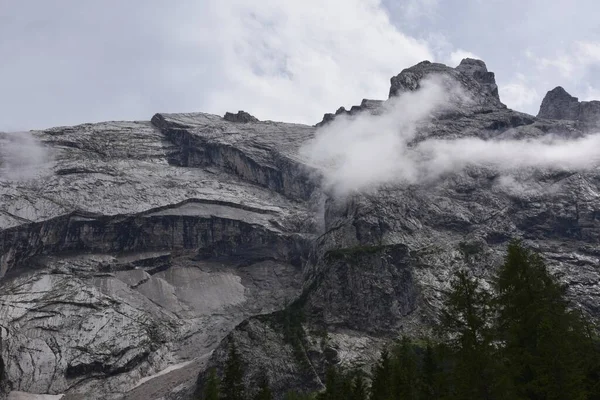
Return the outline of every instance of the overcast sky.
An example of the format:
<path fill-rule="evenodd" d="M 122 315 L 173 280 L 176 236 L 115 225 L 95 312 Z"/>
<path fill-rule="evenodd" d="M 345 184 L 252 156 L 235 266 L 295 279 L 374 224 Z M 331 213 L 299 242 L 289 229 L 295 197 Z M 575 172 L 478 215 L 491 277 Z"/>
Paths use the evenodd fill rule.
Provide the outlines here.
<path fill-rule="evenodd" d="M 387 99 L 390 77 L 424 59 L 455 65 L 465 56 L 481 57 L 496 74 L 502 100 L 511 108 L 535 114 L 545 93 L 559 84 L 581 100 L 600 99 L 600 3 L 593 0 L 197 0 L 0 0 L 0 130 L 24 130 L 107 120 L 148 120 L 155 112 L 182 112 L 201 111 L 222 114 L 226 111 L 246 110 L 259 118 L 315 124 L 324 113 L 359 103 L 362 98 Z"/>

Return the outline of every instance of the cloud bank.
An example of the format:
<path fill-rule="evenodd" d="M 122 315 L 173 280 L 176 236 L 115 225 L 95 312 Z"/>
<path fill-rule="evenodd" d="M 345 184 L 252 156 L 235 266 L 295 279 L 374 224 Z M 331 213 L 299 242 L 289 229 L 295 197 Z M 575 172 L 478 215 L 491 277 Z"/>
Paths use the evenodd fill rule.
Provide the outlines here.
<path fill-rule="evenodd" d="M 525 140 L 487 140 L 471 137 L 450 140 L 430 139 L 414 142 L 418 126 L 428 121 L 434 113 L 453 107 L 459 102 L 469 102 L 468 98 L 456 87 L 438 77 L 423 81 L 421 90 L 404 94 L 389 101 L 381 115 L 362 114 L 354 118 L 339 117 L 329 124 L 318 130 L 315 139 L 301 147 L 301 154 L 324 173 L 324 189 L 338 196 L 345 196 L 352 192 L 368 191 L 386 184 L 398 184 L 403 185 L 434 181 L 447 174 L 459 172 L 470 166 L 485 166 L 507 173 L 525 168 L 538 168 L 568 170 L 587 170 L 597 168 L 600 164 L 600 134 L 569 140 L 554 136 Z"/>
<path fill-rule="evenodd" d="M 20 132 L 6 133 L 0 132 L 0 180 L 19 181 L 28 180 L 37 177 L 45 172 L 46 163 L 51 159 L 50 155 L 46 148 L 29 132 Z"/>
<path fill-rule="evenodd" d="M 324 113 L 363 98 L 386 98 L 389 88 L 389 78 L 403 69 L 432 56 L 426 43 L 405 35 L 391 23 L 379 0 L 310 0 L 298 2 L 236 0 L 212 2 L 212 14 L 222 34 L 216 38 L 221 55 L 221 67 L 225 83 L 231 90 L 208 93 L 207 103 L 217 109 L 244 109 L 261 119 L 267 118 L 291 122 L 317 123 Z"/>
<path fill-rule="evenodd" d="M 227 111 L 246 110 L 259 118 L 313 124 L 319 121 L 324 113 L 364 98 L 386 98 L 389 88 L 389 79 L 405 68 L 433 57 L 426 42 L 412 37 L 390 22 L 388 13 L 379 0 L 308 0 L 300 2 L 272 0 L 180 0 L 176 6 L 159 0 L 84 2 L 77 0 L 63 0 L 59 9 L 49 2 L 38 1 L 34 8 L 27 2 L 9 0 L 10 5 L 0 9 L 0 54 L 7 54 L 0 66 L 0 87 L 5 95 L 0 100 L 3 117 L 0 121 L 0 130 L 28 129 L 107 120 L 149 119 L 155 112 L 177 112 L 200 111 L 223 115 Z"/>

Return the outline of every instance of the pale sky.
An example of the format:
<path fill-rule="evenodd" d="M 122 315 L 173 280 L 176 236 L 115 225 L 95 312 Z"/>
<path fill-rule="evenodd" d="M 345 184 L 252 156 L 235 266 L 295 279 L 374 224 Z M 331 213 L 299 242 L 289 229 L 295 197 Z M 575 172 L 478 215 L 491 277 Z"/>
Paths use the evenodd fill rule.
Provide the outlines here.
<path fill-rule="evenodd" d="M 502 101 L 515 110 L 536 114 L 545 92 L 559 85 L 581 100 L 600 99 L 600 3 L 593 0 L 157 0 L 0 0 L 0 130 L 24 130 L 109 120 L 149 120 L 155 112 L 209 112 L 223 115 L 226 111 L 246 110 L 259 118 L 314 124 L 327 112 L 360 103 L 362 98 L 387 99 L 390 77 L 425 59 L 455 66 L 465 56 L 483 59 L 496 75 Z"/>

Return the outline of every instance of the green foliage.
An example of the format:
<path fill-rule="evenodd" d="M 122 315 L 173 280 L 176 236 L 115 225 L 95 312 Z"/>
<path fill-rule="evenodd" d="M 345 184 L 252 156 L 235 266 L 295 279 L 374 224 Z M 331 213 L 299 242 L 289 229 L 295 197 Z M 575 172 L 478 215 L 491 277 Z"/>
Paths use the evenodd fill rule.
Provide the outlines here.
<path fill-rule="evenodd" d="M 578 314 L 569 309 L 565 296 L 565 287 L 559 284 L 556 278 L 549 274 L 541 257 L 525 248 L 518 242 L 512 242 L 509 246 L 505 262 L 499 272 L 495 284 L 498 310 L 497 329 L 498 338 L 503 344 L 501 354 L 507 365 L 511 380 L 514 384 L 517 398 L 548 399 L 568 399 L 577 400 L 587 398 L 584 382 L 586 377 L 583 344 L 587 342 L 584 322 Z"/>
<path fill-rule="evenodd" d="M 588 400 L 600 400 L 600 341 L 589 331 L 583 347 L 586 349 L 584 359 L 586 374 L 585 385 L 588 389 Z"/>
<path fill-rule="evenodd" d="M 382 353 L 379 361 L 375 367 L 373 373 L 373 378 L 371 388 L 371 393 L 370 400 L 389 399 L 392 395 L 392 363 L 389 352 L 385 349 Z"/>
<path fill-rule="evenodd" d="M 302 324 L 305 322 L 305 317 L 302 308 L 299 303 L 295 302 L 286 306 L 283 311 L 278 315 L 283 328 L 284 340 L 292 346 L 296 360 L 298 361 L 299 365 L 306 369 L 310 369 L 310 362 L 304 350 L 307 341 L 305 332 Z"/>
<path fill-rule="evenodd" d="M 502 399 L 508 395 L 500 383 L 501 375 L 494 345 L 494 329 L 493 324 L 495 313 L 491 294 L 482 288 L 477 280 L 471 277 L 465 271 L 459 271 L 451 283 L 451 289 L 447 296 L 440 323 L 443 337 L 447 346 L 452 350 L 453 366 L 450 377 L 453 383 L 452 393 L 455 398 Z"/>
<path fill-rule="evenodd" d="M 313 393 L 299 393 L 291 391 L 289 393 L 288 391 L 284 397 L 284 400 L 315 400 L 315 396 L 317 396 Z"/>
<path fill-rule="evenodd" d="M 219 391 L 219 383 L 220 385 L 219 379 L 216 374 L 214 367 L 209 371 L 209 375 L 205 384 L 204 390 L 202 398 L 204 400 L 219 400 L 220 396 Z"/>
<path fill-rule="evenodd" d="M 368 400 L 368 387 L 365 381 L 362 371 L 358 370 L 360 371 L 355 372 L 354 377 L 352 381 L 351 395 L 350 400 Z"/>
<path fill-rule="evenodd" d="M 245 400 L 245 390 L 243 382 L 243 367 L 240 356 L 237 350 L 235 343 L 232 338 L 230 344 L 229 355 L 225 366 L 223 379 L 221 383 L 222 400 Z"/>
<path fill-rule="evenodd" d="M 261 381 L 258 392 L 257 393 L 254 397 L 254 400 L 273 400 L 273 395 L 271 390 L 269 386 L 268 380 L 265 376 Z"/>
<path fill-rule="evenodd" d="M 420 400 L 433 400 L 441 398 L 445 385 L 443 377 L 444 373 L 441 363 L 441 357 L 439 353 L 429 341 L 426 346 L 422 361 L 420 388 Z"/>
<path fill-rule="evenodd" d="M 423 344 L 404 338 L 388 350 L 384 350 L 379 361 L 374 368 L 372 374 L 372 382 L 368 398 L 372 400 L 405 399 L 425 400 L 442 399 L 445 392 L 445 388 L 443 376 L 445 372 L 440 361 L 441 357 L 440 346 L 435 346 L 430 343 Z"/>
<path fill-rule="evenodd" d="M 392 363 L 392 389 L 395 397 L 408 400 L 414 400 L 418 399 L 420 382 L 418 359 L 414 347 L 408 338 L 404 337 L 399 345 L 394 348 L 392 352 L 393 356 Z"/>
<path fill-rule="evenodd" d="M 380 359 L 371 371 L 370 387 L 362 371 L 347 372 L 334 366 L 329 367 L 324 378 L 325 390 L 317 394 L 287 393 L 284 400 L 567 400 L 600 400 L 600 344 L 594 327 L 587 323 L 581 314 L 570 308 L 565 296 L 565 288 L 548 271 L 541 257 L 516 242 L 509 244 L 506 258 L 493 283 L 493 291 L 486 291 L 480 281 L 462 270 L 455 275 L 446 296 L 438 328 L 438 343 L 427 340 L 412 341 L 404 338 L 382 352 Z M 308 363 L 305 348 L 304 318 L 300 303 L 294 303 L 279 314 L 285 340 L 292 344 L 299 358 Z M 222 400 L 240 400 L 244 398 L 242 363 L 232 341 L 221 388 Z M 218 380 L 212 370 L 205 388 L 204 399 L 218 399 Z M 270 400 L 274 397 L 265 380 L 261 383 L 254 400 Z M 351 253 L 347 249 L 338 256 L 349 257 Z"/>
<path fill-rule="evenodd" d="M 351 398 L 353 394 L 353 376 L 346 374 L 334 367 L 331 367 L 327 369 L 325 382 L 327 389 L 317 395 L 317 400 L 347 400 Z"/>

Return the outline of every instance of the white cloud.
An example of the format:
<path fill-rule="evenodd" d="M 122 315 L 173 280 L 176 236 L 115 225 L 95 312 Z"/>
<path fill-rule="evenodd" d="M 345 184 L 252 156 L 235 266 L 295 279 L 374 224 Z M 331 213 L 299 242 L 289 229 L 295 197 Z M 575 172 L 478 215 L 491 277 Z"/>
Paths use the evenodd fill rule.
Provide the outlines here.
<path fill-rule="evenodd" d="M 596 64 L 600 63 L 600 43 L 594 42 L 585 41 L 581 41 L 576 43 L 576 49 L 577 59 L 587 65 Z"/>
<path fill-rule="evenodd" d="M 546 69 L 551 68 L 555 69 L 560 73 L 562 77 L 571 80 L 576 81 L 582 77 L 591 66 L 600 65 L 600 43 L 585 41 L 577 41 L 566 49 L 561 49 L 557 54 L 552 57 L 538 57 L 530 52 L 525 53 L 527 56 L 535 61 L 539 69 Z"/>
<path fill-rule="evenodd" d="M 482 58 L 468 51 L 462 50 L 463 49 L 458 49 L 450 53 L 448 60 L 449 64 L 454 67 L 458 66 L 463 59 L 467 58 L 478 59 L 482 59 Z"/>
<path fill-rule="evenodd" d="M 439 5 L 439 0 L 405 0 L 405 1 L 394 3 L 393 7 L 394 11 L 399 12 L 404 21 L 413 21 L 422 18 L 432 18 L 436 15 Z"/>
<path fill-rule="evenodd" d="M 516 110 L 522 110 L 529 109 L 539 104 L 541 96 L 535 88 L 527 80 L 523 74 L 517 74 L 515 80 L 506 84 L 499 85 L 499 92 L 501 100 L 509 107 Z"/>
<path fill-rule="evenodd" d="M 284 2 L 276 0 L 242 0 L 228 1 L 212 0 L 206 23 L 211 23 L 219 34 L 203 43 L 216 47 L 221 61 L 220 68 L 221 90 L 207 93 L 206 103 L 211 111 L 244 109 L 259 117 L 294 122 L 317 123 L 325 112 L 331 112 L 340 106 L 359 102 L 363 98 L 386 98 L 389 90 L 389 79 L 405 68 L 425 59 L 432 59 L 431 54 L 426 44 L 405 35 L 391 24 L 387 14 L 378 0 L 308 0 L 304 2 Z"/>
<path fill-rule="evenodd" d="M 599 100 L 600 100 L 600 90 L 596 87 L 589 85 L 588 85 L 584 93 L 581 97 L 580 100 L 584 101 Z"/>
<path fill-rule="evenodd" d="M 565 78 L 572 78 L 577 66 L 573 61 L 575 61 L 568 55 L 564 54 L 560 54 L 553 58 L 541 58 L 537 59 L 538 67 L 542 69 L 553 68 L 557 70 Z"/>
<path fill-rule="evenodd" d="M 30 132 L 0 133 L 0 180 L 26 180 L 40 175 L 44 173 L 52 173 L 47 169 L 45 164 L 52 158 L 48 151 Z"/>
<path fill-rule="evenodd" d="M 433 77 L 421 82 L 422 89 L 415 92 L 407 92 L 397 97 L 391 98 L 385 105 L 385 111 L 382 115 L 374 116 L 367 113 L 354 118 L 339 117 L 321 128 L 314 139 L 301 148 L 300 152 L 312 165 L 322 169 L 325 177 L 324 184 L 326 189 L 342 195 L 352 191 L 367 190 L 382 184 L 397 181 L 413 181 L 420 178 L 415 164 L 407 161 L 407 145 L 415 137 L 417 124 L 429 118 L 432 113 L 450 105 L 450 98 L 467 99 L 460 89 L 446 90 L 447 81 L 442 81 L 443 77 Z"/>
<path fill-rule="evenodd" d="M 0 130 L 10 127 L 25 129 L 116 119 L 149 119 L 155 112 L 176 112 L 199 111 L 218 113 L 243 109 L 261 118 L 315 124 L 327 112 L 357 103 L 364 97 L 387 99 L 390 78 L 409 66 L 432 57 L 427 44 L 404 33 L 390 22 L 387 11 L 379 0 L 310 0 L 304 1 L 258 0 L 179 0 L 176 7 L 159 0 L 106 1 L 110 4 L 72 0 L 62 0 L 60 10 L 45 1 L 32 8 L 16 0 L 6 7 L 0 7 L 0 36 L 8 38 L 0 41 L 0 54 L 9 54 L 0 64 L 0 86 L 5 99 L 0 99 L 0 108 L 5 111 L 0 124 Z"/>
<path fill-rule="evenodd" d="M 456 65 L 463 56 L 477 56 L 487 62 L 499 80 L 514 83 L 514 69 L 527 73 L 527 85 L 542 93 L 560 84 L 582 98 L 588 84 L 600 88 L 595 63 L 599 59 L 596 16 L 599 5 L 593 0 L 574 0 L 574 7 L 564 7 L 555 2 L 537 0 L 533 3 L 489 1 L 468 2 L 431 0 L 308 0 L 304 2 L 285 0 L 179 0 L 176 7 L 161 0 L 100 1 L 62 0 L 60 9 L 51 2 L 37 1 L 35 7 L 25 1 L 0 2 L 0 54 L 6 54 L 0 65 L 0 107 L 3 111 L 0 129 L 26 129 L 116 119 L 147 119 L 156 112 L 203 111 L 217 113 L 245 109 L 263 119 L 274 119 L 315 123 L 326 112 L 357 103 L 364 97 L 386 98 L 389 87 L 389 78 L 405 68 L 425 59 Z M 530 59 L 522 55 L 527 47 L 534 53 Z M 504 22 L 508 17 L 512 22 L 509 30 Z M 496 44 L 499 34 L 503 39 L 501 45 Z"/>
<path fill-rule="evenodd" d="M 363 114 L 353 118 L 338 118 L 318 131 L 315 139 L 304 146 L 300 152 L 313 164 L 322 170 L 325 189 L 339 196 L 343 196 L 355 191 L 367 191 L 385 184 L 413 184 L 437 179 L 445 174 L 457 172 L 471 165 L 492 167 L 502 172 L 510 173 L 528 168 L 571 170 L 586 170 L 598 168 L 600 164 L 600 134 L 592 135 L 574 140 L 568 140 L 547 135 L 540 139 L 522 140 L 484 140 L 472 137 L 450 140 L 428 139 L 409 145 L 415 137 L 417 126 L 430 118 L 433 113 L 445 107 L 451 107 L 455 100 L 468 101 L 459 89 L 452 88 L 452 94 L 447 91 L 448 86 L 434 79 L 422 82 L 422 89 L 404 94 L 388 102 L 385 113 L 377 116 Z"/>

